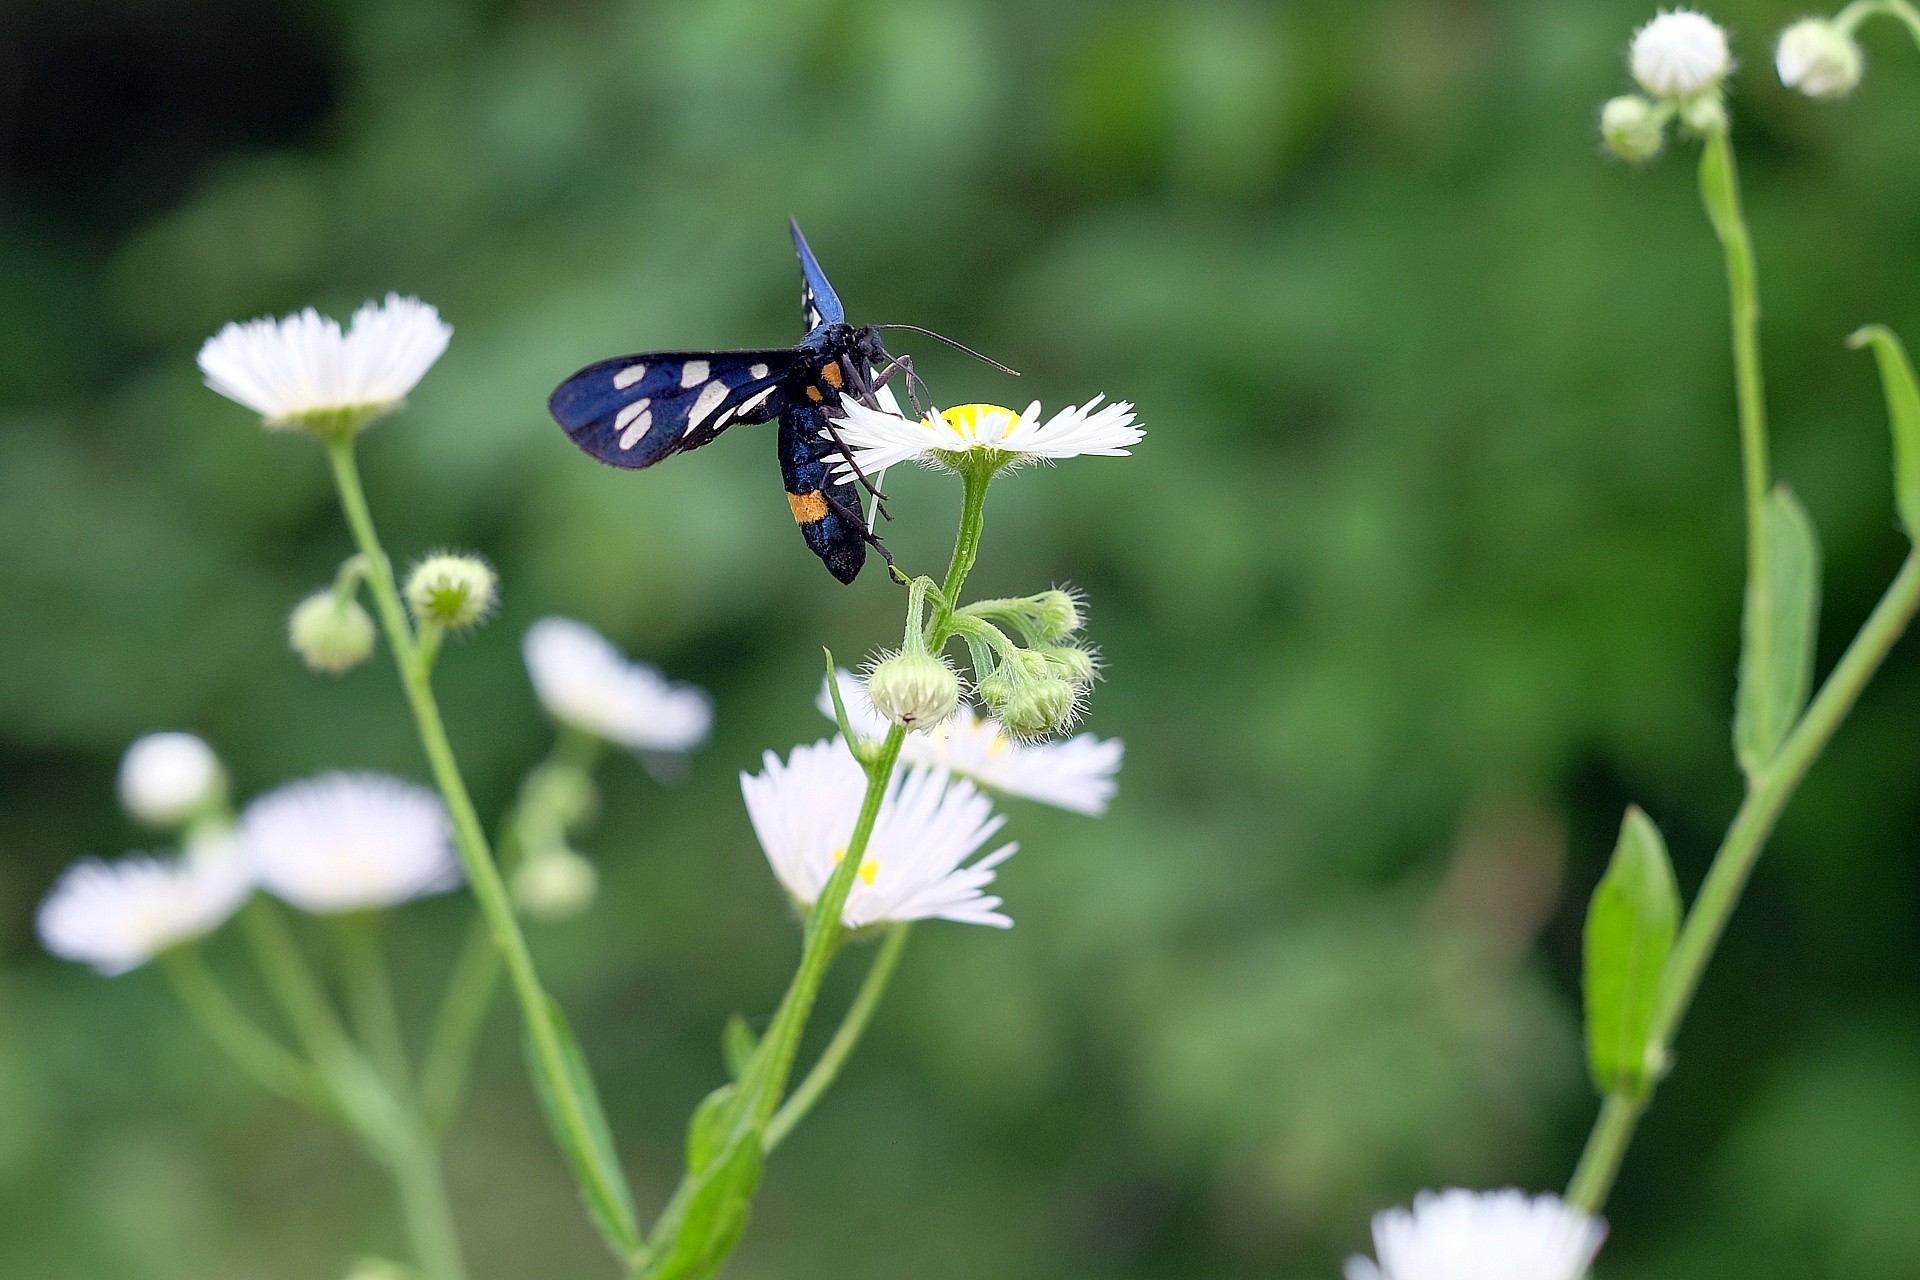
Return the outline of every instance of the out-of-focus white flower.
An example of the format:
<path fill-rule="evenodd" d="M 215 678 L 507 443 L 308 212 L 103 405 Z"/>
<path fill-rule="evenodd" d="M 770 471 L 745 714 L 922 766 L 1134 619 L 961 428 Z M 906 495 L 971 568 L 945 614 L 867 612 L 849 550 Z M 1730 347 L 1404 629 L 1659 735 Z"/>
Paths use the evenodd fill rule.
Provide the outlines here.
<path fill-rule="evenodd" d="M 1576 1280 L 1585 1275 L 1605 1236 L 1605 1223 L 1566 1204 L 1550 1193 L 1532 1197 L 1516 1190 L 1481 1192 L 1454 1189 L 1417 1196 L 1411 1210 L 1393 1208 L 1375 1216 L 1372 1224 L 1377 1261 L 1355 1256 L 1345 1265 L 1346 1280 Z"/>
<path fill-rule="evenodd" d="M 1666 122 L 1671 113 L 1671 107 L 1660 107 L 1638 95 L 1622 95 L 1609 100 L 1603 106 L 1601 116 L 1601 133 L 1607 148 L 1617 156 L 1632 163 L 1643 163 L 1657 156 L 1664 147 Z"/>
<path fill-rule="evenodd" d="M 1017 844 L 1006 844 L 968 866 L 961 865 L 997 832 L 1005 820 L 992 814 L 990 802 L 968 782 L 950 778 L 946 771 L 917 766 L 892 778 L 841 918 L 849 929 L 885 922 L 937 918 L 1009 928 L 1012 920 L 997 910 L 1002 900 L 982 893 L 995 877 L 994 868 L 1015 852 Z M 842 742 L 830 740 L 796 748 L 785 763 L 768 751 L 762 774 L 741 776 L 742 791 L 755 832 L 778 879 L 802 908 L 811 907 L 845 853 L 867 788 L 867 776 Z"/>
<path fill-rule="evenodd" d="M 705 692 L 691 685 L 671 683 L 653 667 L 626 659 L 614 645 L 584 623 L 551 616 L 535 623 L 524 636 L 523 655 L 538 698 L 551 716 L 565 724 L 636 751 L 687 751 L 704 741 L 712 724 L 711 702 Z"/>
<path fill-rule="evenodd" d="M 40 939 L 51 954 L 88 964 L 104 975 L 114 975 L 136 968 L 164 950 L 210 933 L 226 920 L 245 898 L 251 886 L 248 868 L 230 837 L 204 843 L 190 857 L 174 860 L 138 855 L 111 863 L 91 859 L 69 867 L 44 900 L 36 917 Z"/>
<path fill-rule="evenodd" d="M 225 787 L 225 774 L 213 750 L 201 738 L 185 732 L 164 732 L 145 735 L 133 743 L 122 758 L 118 778 L 119 795 L 125 808 L 137 819 L 156 826 L 167 827 L 178 825 L 221 797 Z"/>
<path fill-rule="evenodd" d="M 967 455 L 985 455 L 998 465 L 1013 465 L 1037 459 L 1062 459 L 1081 455 L 1126 456 L 1145 433 L 1136 426 L 1132 404 L 1120 402 L 1104 406 L 1098 397 L 1083 406 L 1069 407 L 1042 421 L 1040 403 L 1036 400 L 1022 413 L 995 405 L 969 404 L 941 412 L 934 410 L 918 420 L 869 408 L 850 398 L 842 398 L 842 417 L 836 419 L 843 441 L 852 449 L 854 462 L 869 475 L 911 459 L 950 470 Z M 852 467 L 842 460 L 835 477 L 843 482 L 852 479 Z"/>
<path fill-rule="evenodd" d="M 383 304 L 367 303 L 356 312 L 347 331 L 311 308 L 278 321 L 266 317 L 243 324 L 229 323 L 203 345 L 197 360 L 209 388 L 261 414 L 269 425 L 305 425 L 304 420 L 337 417 L 356 428 L 398 405 L 443 353 L 453 332 L 434 307 L 412 298 L 390 293 Z"/>
<path fill-rule="evenodd" d="M 387 907 L 456 887 L 463 876 L 450 841 L 450 822 L 442 802 L 431 790 L 400 779 L 380 774 L 331 773 L 309 780 L 287 784 L 253 801 L 242 814 L 239 828 L 242 848 L 260 885 L 292 905 L 317 914 Z"/>
<path fill-rule="evenodd" d="M 1647 92 L 1658 97 L 1685 98 L 1716 87 L 1733 68 L 1725 31 L 1700 12 L 1681 9 L 1659 14 L 1636 33 L 1631 46 L 1630 63 L 1633 76 Z"/>
<path fill-rule="evenodd" d="M 1035 800 L 1055 807 L 1096 816 L 1106 811 L 1116 790 L 1115 776 L 1122 762 L 1124 744 L 1118 739 L 1102 740 L 1088 733 L 1054 743 L 1023 743 L 1011 737 L 997 722 L 978 715 L 972 706 L 962 703 L 948 719 L 931 731 L 906 736 L 901 758 L 908 763 L 939 767 L 1001 794 Z M 881 738 L 890 726 L 873 708 L 862 681 L 843 669 L 838 674 L 844 704 L 854 731 L 866 738 Z M 834 715 L 830 692 L 823 681 L 817 705 L 831 720 Z"/>
<path fill-rule="evenodd" d="M 1807 18 L 1791 25 L 1783 31 L 1776 48 L 1776 68 L 1782 84 L 1815 98 L 1835 98 L 1847 96 L 1858 86 L 1863 72 L 1863 54 L 1851 35 L 1827 19 Z"/>

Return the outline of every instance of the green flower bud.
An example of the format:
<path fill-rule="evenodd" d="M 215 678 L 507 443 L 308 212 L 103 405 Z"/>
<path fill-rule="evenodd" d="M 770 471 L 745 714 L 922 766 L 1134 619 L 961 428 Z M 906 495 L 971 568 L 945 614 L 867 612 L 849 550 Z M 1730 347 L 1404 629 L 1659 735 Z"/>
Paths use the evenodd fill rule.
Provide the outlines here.
<path fill-rule="evenodd" d="M 1068 645 L 1044 647 L 1033 651 L 1045 662 L 1048 673 L 1075 685 L 1084 686 L 1093 680 L 1097 671 L 1097 662 L 1094 654 L 1086 648 Z"/>
<path fill-rule="evenodd" d="M 554 922 L 574 917 L 585 911 L 597 896 L 598 876 L 593 864 L 575 852 L 562 848 L 553 848 L 532 856 L 514 872 L 511 887 L 515 900 L 525 913 L 538 920 Z"/>
<path fill-rule="evenodd" d="M 1601 114 L 1601 133 L 1606 146 L 1616 156 L 1631 163 L 1644 163 L 1656 157 L 1663 150 L 1667 113 L 1645 98 L 1637 95 L 1623 95 L 1606 101 Z"/>
<path fill-rule="evenodd" d="M 372 653 L 375 641 L 375 624 L 363 606 L 352 596 L 343 597 L 330 589 L 315 593 L 299 603 L 291 613 L 289 621 L 289 639 L 293 648 L 312 670 L 335 674 L 342 673 L 358 665 Z"/>
<path fill-rule="evenodd" d="M 523 785 L 523 804 L 526 809 L 543 811 L 560 831 L 575 831 L 595 815 L 599 802 L 597 789 L 588 771 L 569 763 L 548 763 L 540 766 L 529 775 Z"/>
<path fill-rule="evenodd" d="M 1069 681 L 1054 676 L 1022 681 L 1012 695 L 997 711 L 996 717 L 1010 734 L 1023 739 L 1042 738 L 1061 731 L 1070 726 L 1079 714 L 1080 691 Z"/>
<path fill-rule="evenodd" d="M 497 601 L 497 576 L 491 566 L 476 556 L 443 553 L 430 556 L 415 567 L 406 584 L 405 596 L 416 621 L 453 631 L 473 626 L 489 615 Z"/>
<path fill-rule="evenodd" d="M 1680 118 L 1685 127 L 1697 135 L 1707 135 L 1725 131 L 1728 126 L 1728 119 L 1724 102 L 1718 94 L 1707 94 L 1685 101 L 1680 108 Z"/>
<path fill-rule="evenodd" d="M 1839 98 L 1851 93 L 1859 84 L 1863 70 L 1863 54 L 1853 38 L 1830 20 L 1809 18 L 1790 25 L 1781 35 L 1776 52 L 1776 68 L 1782 84 L 1815 98 Z"/>
<path fill-rule="evenodd" d="M 930 729 L 945 721 L 956 709 L 960 691 L 958 677 L 943 659 L 930 654 L 909 652 L 885 658 L 874 666 L 868 676 L 867 693 L 876 710 L 893 723 L 911 729 Z"/>
<path fill-rule="evenodd" d="M 1040 593 L 1031 598 L 1035 628 L 1040 637 L 1047 640 L 1063 640 L 1078 632 L 1085 623 L 1077 598 L 1068 591 L 1055 589 Z"/>

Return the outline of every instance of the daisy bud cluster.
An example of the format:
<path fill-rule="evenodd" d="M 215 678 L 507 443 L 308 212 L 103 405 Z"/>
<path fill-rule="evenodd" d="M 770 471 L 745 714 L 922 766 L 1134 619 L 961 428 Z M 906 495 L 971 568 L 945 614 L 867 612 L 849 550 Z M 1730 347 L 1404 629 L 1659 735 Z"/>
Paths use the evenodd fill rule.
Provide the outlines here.
<path fill-rule="evenodd" d="M 1065 731 L 1078 718 L 1099 668 L 1095 652 L 1074 638 L 1084 624 L 1083 602 L 1076 594 L 1055 588 L 1032 596 L 980 601 L 963 609 L 963 636 L 967 636 L 977 665 L 987 663 L 986 670 L 977 670 L 979 697 L 990 713 L 1013 736 L 1031 741 Z M 1010 630 L 1025 641 L 1024 648 L 1006 633 Z"/>
<path fill-rule="evenodd" d="M 447 631 L 459 631 L 474 627 L 486 619 L 497 605 L 498 579 L 493 567 L 477 556 L 439 552 L 421 561 L 410 574 L 403 594 L 418 625 L 435 627 Z"/>
<path fill-rule="evenodd" d="M 1695 134 L 1706 134 L 1727 126 L 1721 88 L 1734 65 L 1725 31 L 1700 12 L 1682 9 L 1659 14 L 1636 33 L 1628 56 L 1631 73 L 1642 92 L 1618 96 L 1604 103 L 1600 116 L 1600 131 L 1606 150 L 1629 163 L 1640 164 L 1656 158 L 1664 148 L 1667 126 L 1676 119 Z"/>

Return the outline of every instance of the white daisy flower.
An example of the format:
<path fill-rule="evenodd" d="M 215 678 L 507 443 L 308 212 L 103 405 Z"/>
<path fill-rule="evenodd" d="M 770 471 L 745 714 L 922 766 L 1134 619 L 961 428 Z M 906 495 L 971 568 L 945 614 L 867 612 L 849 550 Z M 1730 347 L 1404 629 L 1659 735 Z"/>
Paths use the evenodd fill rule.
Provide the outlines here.
<path fill-rule="evenodd" d="M 261 414 L 269 425 L 301 425 L 301 419 L 339 416 L 357 427 L 398 406 L 445 350 L 452 332 L 433 307 L 414 298 L 389 293 L 384 303 L 362 305 L 344 335 L 336 322 L 311 308 L 277 321 L 266 317 L 243 324 L 229 323 L 203 345 L 197 359 L 209 388 Z"/>
<path fill-rule="evenodd" d="M 316 914 L 386 907 L 457 887 L 463 876 L 452 846 L 450 821 L 439 796 L 424 787 L 382 774 L 330 773 L 311 780 L 290 783 L 253 801 L 242 815 L 239 829 L 242 848 L 260 885 L 292 905 Z"/>
<path fill-rule="evenodd" d="M 1025 743 L 1013 738 L 995 721 L 980 715 L 964 701 L 950 717 L 930 731 L 908 733 L 902 748 L 902 761 L 935 767 L 969 779 L 988 790 L 1094 816 L 1105 813 L 1116 791 L 1115 776 L 1123 759 L 1124 743 L 1084 734 L 1059 742 Z M 864 738 L 883 738 L 890 725 L 872 706 L 862 680 L 842 668 L 838 674 L 842 697 L 853 730 Z M 830 719 L 835 718 L 831 694 L 824 681 L 816 705 Z"/>
<path fill-rule="evenodd" d="M 892 778 L 841 918 L 850 929 L 885 922 L 934 918 L 1006 928 L 1013 922 L 998 910 L 1002 899 L 981 892 L 995 879 L 994 868 L 1018 849 L 1010 842 L 965 867 L 961 865 L 997 832 L 1005 819 L 992 814 L 990 803 L 968 781 L 952 779 L 944 771 L 917 766 Z M 841 742 L 832 740 L 797 747 L 785 763 L 768 751 L 762 774 L 741 776 L 742 791 L 755 832 L 779 881 L 803 908 L 811 907 L 845 853 L 868 785 L 865 772 Z"/>
<path fill-rule="evenodd" d="M 1346 1280 L 1576 1280 L 1585 1275 L 1605 1236 L 1605 1222 L 1573 1208 L 1551 1193 L 1530 1197 L 1517 1190 L 1478 1192 L 1455 1189 L 1416 1196 L 1412 1209 L 1391 1209 L 1374 1216 L 1373 1235 L 1378 1261 L 1356 1256 L 1345 1265 Z"/>
<path fill-rule="evenodd" d="M 1022 413 L 995 405 L 969 404 L 944 411 L 932 410 L 921 420 L 875 410 L 847 397 L 842 399 L 842 417 L 834 419 L 860 470 L 870 475 L 909 460 L 952 469 L 964 454 L 987 454 L 999 465 L 1015 465 L 1036 459 L 1054 460 L 1082 455 L 1125 456 L 1145 433 L 1136 426 L 1132 404 L 1125 402 L 1103 405 L 1098 397 L 1083 406 L 1066 408 L 1042 422 L 1040 402 L 1035 401 Z M 843 460 L 835 477 L 843 482 L 853 477 L 852 468 Z"/>
<path fill-rule="evenodd" d="M 136 818 L 153 826 L 171 827 L 187 820 L 219 798 L 225 787 L 225 773 L 213 750 L 201 739 L 184 731 L 148 734 L 135 741 L 123 756 L 118 775 L 118 791 L 125 809 Z"/>
<path fill-rule="evenodd" d="M 1631 46 L 1630 65 L 1633 76 L 1647 92 L 1658 97 L 1679 98 L 1690 97 L 1717 86 L 1733 68 L 1726 32 L 1702 13 L 1683 9 L 1659 14 L 1636 33 Z"/>
<path fill-rule="evenodd" d="M 89 965 L 109 977 L 136 968 L 168 948 L 211 933 L 236 910 L 251 888 L 248 869 L 231 838 L 209 843 L 187 858 L 176 860 L 139 855 L 111 863 L 90 859 L 68 868 L 43 902 L 37 914 L 38 934 L 49 953 Z"/>
<path fill-rule="evenodd" d="M 549 714 L 562 723 L 636 751 L 688 751 L 703 741 L 711 728 L 712 710 L 708 694 L 693 685 L 670 683 L 656 668 L 628 660 L 615 646 L 587 625 L 567 618 L 549 617 L 534 623 L 523 640 L 523 654 L 537 696 Z"/>

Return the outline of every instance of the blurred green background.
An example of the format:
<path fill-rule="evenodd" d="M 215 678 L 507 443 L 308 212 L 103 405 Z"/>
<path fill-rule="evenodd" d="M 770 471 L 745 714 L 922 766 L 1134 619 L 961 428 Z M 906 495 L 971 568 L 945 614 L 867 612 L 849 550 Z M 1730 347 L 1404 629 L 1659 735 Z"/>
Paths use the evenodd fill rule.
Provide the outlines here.
<path fill-rule="evenodd" d="M 932 324 L 1023 369 L 1019 383 L 901 334 L 942 401 L 1132 398 L 1150 432 L 1131 461 L 1080 460 L 995 487 L 979 593 L 1082 585 L 1110 668 L 1089 726 L 1129 747 L 1116 809 L 1098 821 L 1011 803 L 1010 933 L 927 926 L 846 1078 L 773 1164 L 733 1277 L 1330 1278 L 1376 1209 L 1427 1185 L 1561 1185 L 1592 1116 L 1577 1043 L 1578 923 L 1627 801 L 1662 824 L 1690 891 L 1739 795 L 1727 739 L 1742 552 L 1723 281 L 1684 147 L 1642 172 L 1601 158 L 1593 125 L 1646 3 L 1441 0 L 1324 4 L 741 0 L 697 4 L 9 0 L 0 39 L 0 1275 L 331 1280 L 359 1253 L 402 1251 L 384 1183 L 333 1130 L 251 1090 L 184 1021 L 153 971 L 108 981 L 39 952 L 31 910 L 69 860 L 143 846 L 112 798 L 118 752 L 141 731 L 188 727 L 217 744 L 244 795 L 329 765 L 424 772 L 388 666 L 314 678 L 281 642 L 285 612 L 349 551 L 315 446 L 273 435 L 199 385 L 192 353 L 225 320 L 417 291 L 457 326 L 448 356 L 363 449 L 373 503 L 396 555 L 473 546 L 505 575 L 500 618 L 441 662 L 444 705 L 484 811 L 499 812 L 548 739 L 517 658 L 525 625 L 551 611 L 579 617 L 717 698 L 717 735 L 677 787 L 610 760 L 594 912 L 534 940 L 596 1068 L 644 1212 L 672 1186 L 686 1110 L 717 1080 L 724 1018 L 770 1011 L 796 953 L 796 931 L 745 823 L 735 775 L 827 728 L 811 707 L 823 643 L 847 660 L 897 638 L 902 596 L 874 572 L 841 590 L 803 549 L 779 494 L 769 428 L 635 477 L 589 463 L 543 415 L 546 391 L 583 362 L 631 349 L 782 344 L 800 333 L 786 215 L 797 214 L 856 320 Z M 1920 1271 L 1920 906 L 1914 754 L 1920 656 L 1900 648 L 1787 816 L 1713 970 L 1613 1203 L 1604 1277 L 1899 1277 Z M 1868 27 L 1869 78 L 1849 103 L 1812 104 L 1773 82 L 1767 42 L 1802 4 L 1718 4 L 1737 42 L 1734 112 L 1762 268 L 1777 465 L 1815 513 L 1826 549 L 1825 667 L 1898 565 L 1883 411 L 1871 362 L 1840 339 L 1870 319 L 1920 341 L 1920 57 L 1897 29 Z M 523 1083 L 511 1013 L 497 1010 L 449 1165 L 478 1278 L 609 1274 Z M 468 917 L 454 897 L 408 909 L 397 931 L 407 1006 L 424 1014 Z M 898 476 L 892 546 L 917 571 L 943 556 L 957 502 L 950 482 Z M 216 939 L 214 961 L 244 987 L 244 956 Z"/>

